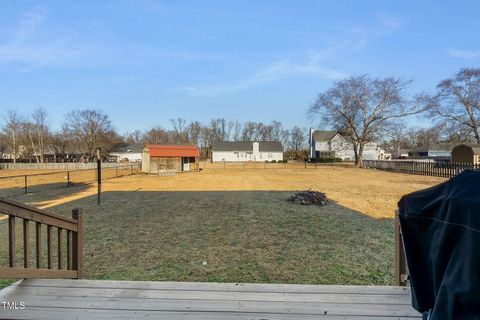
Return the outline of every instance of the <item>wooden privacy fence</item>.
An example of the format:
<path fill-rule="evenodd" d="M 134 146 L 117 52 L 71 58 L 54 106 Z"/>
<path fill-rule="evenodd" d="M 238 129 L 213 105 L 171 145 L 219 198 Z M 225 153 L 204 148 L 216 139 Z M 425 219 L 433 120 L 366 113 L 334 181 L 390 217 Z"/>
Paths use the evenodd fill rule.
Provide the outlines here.
<path fill-rule="evenodd" d="M 15 201 L 0 198 L 0 213 L 8 215 L 8 246 L 9 256 L 8 267 L 0 267 L 0 279 L 15 278 L 81 278 L 83 271 L 82 263 L 83 249 L 82 226 L 82 209 L 72 209 L 72 219 L 47 212 Z M 34 232 L 35 254 L 32 258 L 31 251 L 30 222 L 34 223 Z M 17 240 L 17 233 L 24 234 L 20 242 L 23 246 L 23 254 L 17 255 L 19 244 Z M 46 251 L 43 247 L 45 243 L 43 236 L 43 230 L 46 234 Z M 22 227 L 16 223 L 21 220 Z"/>
<path fill-rule="evenodd" d="M 462 163 L 443 161 L 415 161 L 393 160 L 363 160 L 363 168 L 371 168 L 380 170 L 404 173 L 420 175 L 432 176 L 450 178 L 460 173 L 465 170 L 480 170 L 480 164 Z"/>

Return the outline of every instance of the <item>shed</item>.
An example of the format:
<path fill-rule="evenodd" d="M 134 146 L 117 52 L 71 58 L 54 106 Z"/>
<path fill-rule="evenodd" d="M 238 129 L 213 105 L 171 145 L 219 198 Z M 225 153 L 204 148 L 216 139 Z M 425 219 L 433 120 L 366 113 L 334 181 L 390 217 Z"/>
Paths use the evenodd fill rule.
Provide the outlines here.
<path fill-rule="evenodd" d="M 169 171 L 173 171 L 177 172 L 194 170 L 198 170 L 199 150 L 196 146 L 176 145 L 168 145 L 146 144 L 143 150 L 142 159 L 142 171 L 146 173 L 158 174 L 159 173 Z"/>
<path fill-rule="evenodd" d="M 452 162 L 463 163 L 468 163 L 476 165 L 480 163 L 480 144 L 461 144 L 453 148 L 452 153 Z"/>

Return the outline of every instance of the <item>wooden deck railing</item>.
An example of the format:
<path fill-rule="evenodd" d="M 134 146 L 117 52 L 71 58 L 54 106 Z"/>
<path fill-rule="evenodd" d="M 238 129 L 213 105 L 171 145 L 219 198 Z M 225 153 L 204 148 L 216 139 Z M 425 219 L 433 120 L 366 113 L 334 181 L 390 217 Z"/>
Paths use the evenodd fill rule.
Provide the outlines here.
<path fill-rule="evenodd" d="M 0 267 L 0 279 L 15 278 L 81 278 L 83 273 L 82 261 L 83 251 L 82 224 L 82 209 L 72 209 L 72 219 L 35 208 L 10 199 L 0 198 L 0 213 L 8 216 L 8 225 L 9 267 Z M 35 223 L 35 259 L 31 259 L 30 242 L 30 222 Z M 17 233 L 23 234 L 23 255 L 17 256 Z M 56 229 L 56 264 L 54 260 L 54 233 Z M 23 266 L 17 265 L 17 257 L 23 257 Z M 22 220 L 23 228 L 16 228 L 17 220 Z M 46 253 L 43 247 L 45 243 L 42 230 L 46 232 Z M 46 255 L 46 264 L 43 260 Z M 30 262 L 35 261 L 35 266 Z"/>
<path fill-rule="evenodd" d="M 400 225 L 398 215 L 398 211 L 395 212 L 395 217 L 394 222 L 395 226 L 395 285 L 400 286 L 406 286 L 407 284 L 408 272 L 405 253 Z"/>

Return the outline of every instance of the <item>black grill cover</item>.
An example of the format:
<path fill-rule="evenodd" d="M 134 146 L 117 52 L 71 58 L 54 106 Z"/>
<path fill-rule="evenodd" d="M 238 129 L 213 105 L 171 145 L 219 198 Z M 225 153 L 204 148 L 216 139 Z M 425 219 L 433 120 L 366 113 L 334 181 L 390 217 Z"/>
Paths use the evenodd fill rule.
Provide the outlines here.
<path fill-rule="evenodd" d="M 465 171 L 459 175 L 437 186 L 403 196 L 399 202 L 399 218 L 404 242 L 412 289 L 412 306 L 421 313 L 432 309 L 431 319 L 480 319 L 480 171 Z"/>

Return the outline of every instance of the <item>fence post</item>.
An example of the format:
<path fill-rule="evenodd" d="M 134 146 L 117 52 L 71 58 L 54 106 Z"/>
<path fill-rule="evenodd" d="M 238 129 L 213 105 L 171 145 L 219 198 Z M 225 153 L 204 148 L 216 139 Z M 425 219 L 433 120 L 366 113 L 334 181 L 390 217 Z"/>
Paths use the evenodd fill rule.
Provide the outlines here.
<path fill-rule="evenodd" d="M 77 221 L 77 232 L 73 232 L 72 237 L 72 269 L 77 271 L 77 278 L 83 278 L 83 217 L 81 208 L 74 208 L 72 211 L 72 218 Z"/>
<path fill-rule="evenodd" d="M 396 210 L 395 213 L 394 225 L 395 231 L 395 286 L 406 286 L 407 282 L 407 275 L 408 271 L 407 269 L 405 253 L 403 243 L 401 231 L 398 214 L 398 210 Z"/>
<path fill-rule="evenodd" d="M 307 167 L 307 163 L 308 162 L 304 161 L 305 170 Z"/>
<path fill-rule="evenodd" d="M 71 186 L 70 185 L 70 171 L 67 171 L 67 187 Z"/>
<path fill-rule="evenodd" d="M 25 175 L 24 180 L 24 186 L 25 194 L 29 193 L 28 192 L 28 175 Z"/>
<path fill-rule="evenodd" d="M 133 165 L 131 165 L 130 167 L 131 171 L 130 169 L 131 172 L 131 175 L 133 175 Z"/>
<path fill-rule="evenodd" d="M 116 177 L 118 177 L 118 166 L 116 166 L 115 170 L 116 168 Z"/>

